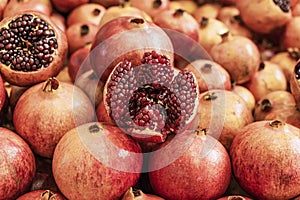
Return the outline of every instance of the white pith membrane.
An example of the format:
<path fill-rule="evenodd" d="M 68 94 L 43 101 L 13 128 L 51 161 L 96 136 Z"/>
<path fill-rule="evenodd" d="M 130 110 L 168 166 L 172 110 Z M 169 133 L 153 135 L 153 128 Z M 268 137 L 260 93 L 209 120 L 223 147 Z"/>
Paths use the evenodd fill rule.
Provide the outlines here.
<path fill-rule="evenodd" d="M 151 140 L 151 142 L 160 142 L 164 141 L 168 134 L 174 133 L 176 134 L 185 130 L 193 119 L 197 112 L 198 102 L 198 89 L 197 82 L 192 72 L 176 70 L 170 66 L 170 61 L 165 57 L 157 54 L 155 51 L 145 53 L 142 59 L 142 65 L 138 66 L 132 66 L 129 60 L 118 63 L 110 75 L 106 84 L 104 91 L 105 102 L 108 113 L 117 126 L 123 130 L 128 134 L 142 140 Z"/>

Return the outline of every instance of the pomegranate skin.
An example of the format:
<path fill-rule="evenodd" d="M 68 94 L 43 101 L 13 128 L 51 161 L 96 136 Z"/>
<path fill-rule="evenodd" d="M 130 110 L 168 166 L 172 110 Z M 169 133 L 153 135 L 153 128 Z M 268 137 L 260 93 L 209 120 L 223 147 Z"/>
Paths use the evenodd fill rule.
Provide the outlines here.
<path fill-rule="evenodd" d="M 82 125 L 69 131 L 60 141 L 55 149 L 52 166 L 53 174 L 56 182 L 63 195 L 69 199 L 82 199 L 80 200 L 103 199 L 107 200 L 114 199 L 118 199 L 131 187 L 138 181 L 142 167 L 142 159 L 141 149 L 139 145 L 117 127 L 112 126 L 105 124 L 96 122 Z"/>
<path fill-rule="evenodd" d="M 34 191 L 29 192 L 25 194 L 24 194 L 16 199 L 17 200 L 65 200 L 65 199 L 61 194 L 53 192 L 49 190 L 36 190 Z"/>
<path fill-rule="evenodd" d="M 298 195 L 300 190 L 300 170 L 299 166 L 300 162 L 300 133 L 299 129 L 293 126 L 277 120 L 272 121 L 261 121 L 252 123 L 242 129 L 240 134 L 234 138 L 230 151 L 232 162 L 233 171 L 237 180 L 243 189 L 256 199 L 290 199 Z"/>
<path fill-rule="evenodd" d="M 221 197 L 224 193 L 229 184 L 231 173 L 231 166 L 228 154 L 224 147 L 219 142 L 209 135 L 203 135 L 199 134 L 192 134 L 192 141 L 189 146 L 185 149 L 180 146 L 175 149 L 180 149 L 183 151 L 181 156 L 169 165 L 160 167 L 162 162 L 170 159 L 174 155 L 172 151 L 157 151 L 150 157 L 149 164 L 149 176 L 150 182 L 155 193 L 166 199 L 179 199 L 183 200 L 192 199 L 215 199 Z M 153 169 L 157 169 L 154 172 Z"/>
<path fill-rule="evenodd" d="M 1 76 L 0 77 L 0 113 L 1 111 L 4 107 L 7 97 L 7 93 L 5 87 L 4 82 Z"/>
<path fill-rule="evenodd" d="M 23 137 L 28 142 L 35 153 L 44 157 L 52 158 L 53 152 L 56 145 L 60 139 L 66 132 L 75 127 L 82 124 L 94 121 L 94 109 L 90 100 L 82 90 L 72 84 L 61 82 L 56 90 L 47 88 L 49 83 L 47 80 L 46 82 L 35 85 L 26 90 L 19 99 L 14 110 L 13 117 L 13 122 L 17 133 Z"/>
<path fill-rule="evenodd" d="M 82 5 L 89 2 L 89 0 L 67 0 L 63 1 L 59 0 L 51 0 L 54 7 L 59 11 L 65 13 L 69 12 L 78 6 Z"/>
<path fill-rule="evenodd" d="M 299 37 L 300 31 L 299 25 L 300 21 L 300 16 L 295 16 L 297 17 L 294 17 L 290 20 L 288 22 L 285 27 L 284 32 L 282 35 L 281 43 L 281 47 L 282 49 L 286 49 L 290 47 L 293 47 L 300 48 L 300 35 Z"/>
<path fill-rule="evenodd" d="M 27 190 L 28 190 L 33 179 L 36 169 L 36 165 L 34 156 L 31 150 L 26 142 L 20 137 L 16 134 L 10 130 L 2 127 L 0 127 L 0 146 L 1 152 L 0 157 L 1 161 L 0 186 L 0 200 L 14 200 L 18 196 L 22 194 Z"/>

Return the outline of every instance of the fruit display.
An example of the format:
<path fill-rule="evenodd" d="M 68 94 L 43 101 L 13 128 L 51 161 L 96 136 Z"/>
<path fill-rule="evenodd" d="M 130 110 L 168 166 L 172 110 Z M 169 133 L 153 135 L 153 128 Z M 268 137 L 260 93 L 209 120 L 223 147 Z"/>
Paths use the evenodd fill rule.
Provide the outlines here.
<path fill-rule="evenodd" d="M 300 200 L 300 0 L 0 0 L 0 200 L 226 200 Z"/>

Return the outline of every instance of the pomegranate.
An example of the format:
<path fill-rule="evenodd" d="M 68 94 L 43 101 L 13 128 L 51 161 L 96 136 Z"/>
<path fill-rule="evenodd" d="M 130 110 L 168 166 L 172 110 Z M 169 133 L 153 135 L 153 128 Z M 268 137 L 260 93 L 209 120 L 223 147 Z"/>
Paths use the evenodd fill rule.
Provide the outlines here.
<path fill-rule="evenodd" d="M 73 52 L 70 56 L 67 63 L 68 73 L 73 83 L 74 81 L 75 83 L 76 77 L 78 77 L 85 72 L 91 69 L 91 68 L 88 57 L 90 52 L 90 49 L 91 45 L 86 45 L 82 47 L 81 47 Z"/>
<path fill-rule="evenodd" d="M 51 0 L 9 0 L 8 3 L 5 8 L 3 14 L 3 18 L 9 17 L 13 17 L 15 15 L 20 13 L 21 12 L 35 11 L 40 12 L 47 16 L 51 16 L 49 15 L 51 14 L 53 9 L 52 7 Z"/>
<path fill-rule="evenodd" d="M 228 32 L 222 35 L 222 42 L 213 46 L 210 51 L 210 56 L 211 54 L 213 60 L 223 66 L 229 73 L 233 82 L 237 84 L 241 84 L 246 82 L 250 80 L 254 75 L 258 69 L 260 61 L 260 55 L 258 49 L 256 45 L 253 41 L 246 37 L 240 36 L 233 36 Z"/>
<path fill-rule="evenodd" d="M 300 155 L 300 130 L 292 125 L 276 120 L 271 121 L 261 121 L 252 123 L 244 127 L 239 134 L 234 139 L 230 151 L 234 175 L 241 186 L 251 195 L 255 197 L 255 199 L 290 199 L 299 195 L 300 187 L 300 173 L 299 169 Z"/>
<path fill-rule="evenodd" d="M 50 16 L 51 21 L 59 28 L 64 32 L 65 32 L 67 28 L 66 27 L 66 20 L 63 15 L 57 12 L 52 12 L 52 14 Z"/>
<path fill-rule="evenodd" d="M 141 150 L 138 144 L 127 135 L 122 132 L 118 127 L 113 126 L 102 123 L 95 122 L 82 125 L 69 131 L 59 142 L 55 150 L 53 158 L 53 174 L 60 191 L 69 199 L 79 199 L 83 200 L 100 199 L 119 199 L 125 193 L 127 189 L 133 186 L 138 180 L 142 167 L 142 157 Z"/>
<path fill-rule="evenodd" d="M 26 90 L 19 99 L 14 110 L 13 116 L 13 120 L 17 133 L 23 137 L 30 145 L 34 152 L 41 156 L 51 158 L 56 145 L 62 136 L 71 129 L 77 126 L 94 120 L 94 109 L 89 99 L 83 91 L 76 87 L 68 83 L 58 82 L 58 80 L 54 78 L 49 78 L 46 82 L 35 85 Z"/>
<path fill-rule="evenodd" d="M 215 199 L 222 196 L 229 184 L 231 173 L 231 166 L 229 156 L 224 147 L 214 138 L 209 135 L 209 133 L 204 130 L 192 130 L 187 132 L 188 138 L 183 140 L 179 139 L 179 142 L 162 144 L 159 150 L 154 152 L 153 153 L 149 160 L 149 176 L 150 182 L 155 193 L 166 199 L 179 199 L 183 200 L 188 199 Z M 174 160 L 174 152 L 178 151 L 182 151 L 180 157 Z M 177 135 L 171 141 L 176 139 Z"/>
<path fill-rule="evenodd" d="M 210 127 L 210 131 L 213 137 L 217 139 L 228 149 L 230 148 L 233 138 L 238 134 L 240 129 L 253 121 L 252 113 L 249 109 L 247 104 L 240 96 L 235 93 L 231 91 L 223 90 L 209 90 L 209 91 L 202 93 L 199 99 L 198 115 L 198 127 L 203 128 Z M 218 128 L 219 124 L 222 124 L 221 128 Z"/>
<path fill-rule="evenodd" d="M 221 5 L 217 3 L 205 3 L 205 4 L 198 6 L 192 14 L 197 21 L 201 21 L 203 17 L 210 18 L 216 18 L 220 9 L 221 9 Z"/>
<path fill-rule="evenodd" d="M 227 26 L 230 31 L 232 35 L 238 35 L 250 38 L 250 40 L 253 36 L 252 37 L 252 32 L 246 27 L 242 20 L 240 16 L 240 13 L 236 6 L 228 6 L 220 8 L 220 9 L 216 18 L 221 21 Z"/>
<path fill-rule="evenodd" d="M 106 8 L 114 6 L 117 6 L 121 4 L 121 2 L 122 4 L 124 0 L 91 0 L 92 3 L 97 3 L 102 5 L 106 7 Z"/>
<path fill-rule="evenodd" d="M 230 77 L 228 73 L 222 66 L 217 63 L 213 61 L 202 59 L 198 59 L 200 60 L 196 60 L 189 64 L 184 68 L 185 70 L 193 72 L 195 74 L 198 84 L 200 93 L 202 93 L 208 90 L 217 89 L 221 89 L 230 90 L 231 88 Z"/>
<path fill-rule="evenodd" d="M 245 85 L 252 93 L 257 101 L 259 100 L 265 95 L 273 91 L 282 90 L 284 90 L 283 91 L 287 89 L 287 81 L 283 72 L 280 67 L 276 64 L 269 61 L 264 61 L 259 65 L 259 69 L 254 75 L 249 82 L 248 81 Z"/>
<path fill-rule="evenodd" d="M 196 7 L 198 7 L 196 2 L 195 1 L 185 0 L 182 0 L 178 1 L 170 1 L 169 6 L 171 10 L 182 9 L 191 14 L 198 8 Z"/>
<path fill-rule="evenodd" d="M 89 2 L 89 0 L 63 0 L 65 1 L 57 0 L 51 0 L 52 3 L 55 8 L 59 11 L 63 13 L 67 13 L 74 9 L 75 8 L 81 5 L 85 4 Z"/>
<path fill-rule="evenodd" d="M 285 51 L 276 53 L 275 55 L 271 57 L 269 61 L 278 65 L 282 70 L 288 82 L 290 80 L 294 70 L 294 67 L 299 59 L 300 59 L 300 53 L 298 48 L 289 48 Z"/>
<path fill-rule="evenodd" d="M 138 189 L 137 189 L 130 187 L 126 192 L 122 198 L 121 200 L 164 200 L 164 199 L 155 195 L 149 194 L 145 194 L 142 190 Z"/>
<path fill-rule="evenodd" d="M 242 97 L 242 99 L 246 102 L 248 106 L 251 111 L 254 109 L 256 102 L 254 97 L 251 91 L 249 90 L 245 87 L 241 85 L 235 85 L 232 87 L 232 91 Z"/>
<path fill-rule="evenodd" d="M 168 10 L 162 11 L 153 17 L 153 22 L 162 28 L 174 30 L 186 35 L 196 41 L 198 41 L 198 35 L 199 37 L 198 31 L 199 27 L 198 23 L 191 14 L 181 9 L 176 9 L 178 10 Z"/>
<path fill-rule="evenodd" d="M 68 46 L 70 54 L 71 54 L 80 48 L 85 46 L 86 45 L 91 44 L 98 30 L 98 28 L 96 25 L 89 23 L 83 23 L 80 22 L 73 24 L 67 28 L 66 33 L 66 34 L 68 41 Z"/>
<path fill-rule="evenodd" d="M 103 6 L 99 4 L 93 3 L 85 3 L 87 4 L 83 4 L 75 8 L 68 14 L 67 19 L 67 26 L 71 26 L 72 24 L 79 23 L 91 23 L 97 26 L 98 26 L 101 20 L 101 19 L 106 11 L 106 8 Z"/>
<path fill-rule="evenodd" d="M 200 45 L 202 45 L 205 50 L 209 52 L 213 46 L 222 42 L 222 35 L 227 32 L 229 31 L 228 27 L 222 22 L 219 20 L 213 18 L 209 18 L 203 17 L 200 22 L 199 31 L 199 39 L 198 41 Z"/>
<path fill-rule="evenodd" d="M 281 108 L 282 106 L 286 106 L 295 107 L 296 104 L 294 96 L 289 92 L 287 91 L 274 91 L 265 95 L 256 103 L 254 111 L 254 118 L 256 121 L 260 120 L 264 120 L 266 116 L 267 115 L 275 110 L 277 110 Z"/>
<path fill-rule="evenodd" d="M 130 61 L 120 62 L 113 70 L 104 87 L 103 97 L 103 101 L 97 109 L 97 116 L 99 121 L 106 121 L 107 118 L 110 123 L 116 124 L 120 127 L 127 133 L 139 140 L 143 140 L 151 142 L 163 142 L 168 134 L 173 133 L 179 133 L 183 130 L 190 127 L 196 119 L 199 92 L 197 83 L 193 73 L 185 70 L 181 71 L 171 67 L 170 59 L 153 51 L 151 52 L 146 52 L 141 60 L 142 65 L 138 66 L 132 65 Z M 103 110 L 107 113 L 103 115 Z"/>
<path fill-rule="evenodd" d="M 172 65 L 174 59 L 172 42 L 166 33 L 159 27 L 153 23 L 140 18 L 130 17 L 119 17 L 108 22 L 98 31 L 92 44 L 90 57 L 91 65 L 97 76 L 101 77 L 101 81 L 105 82 L 112 70 L 117 64 L 126 60 L 130 61 L 133 66 L 140 65 L 143 56 L 145 52 L 150 52 L 154 50 L 159 54 L 166 56 Z"/>
<path fill-rule="evenodd" d="M 295 16 L 297 17 L 294 17 L 287 23 L 285 27 L 284 32 L 281 38 L 281 47 L 284 49 L 286 49 L 290 47 L 295 47 L 300 48 L 300 37 L 298 36 L 300 33 L 300 29 L 298 26 L 298 25 L 300 22 L 300 16 Z"/>
<path fill-rule="evenodd" d="M 77 77 L 75 82 L 73 83 L 77 86 L 83 90 L 89 97 L 92 102 L 97 107 L 103 99 L 103 95 L 104 83 L 100 80 L 98 78 L 93 71 L 94 70 L 88 70 L 81 75 Z"/>
<path fill-rule="evenodd" d="M 16 199 L 17 200 L 65 200 L 65 199 L 61 194 L 53 192 L 50 190 L 36 190 L 34 191 L 29 192 L 25 194 L 24 194 Z"/>
<path fill-rule="evenodd" d="M 99 24 L 99 28 L 100 28 L 106 23 L 118 17 L 131 16 L 131 17 L 142 18 L 148 21 L 152 21 L 152 19 L 148 14 L 141 10 L 135 7 L 133 7 L 126 3 L 125 3 L 118 6 L 113 6 L 108 8 L 102 17 Z"/>
<path fill-rule="evenodd" d="M 148 14 L 149 16 L 153 17 L 160 13 L 161 12 L 165 10 L 168 10 L 170 6 L 170 0 L 129 0 L 131 6 L 138 8 L 141 10 L 142 10 Z"/>
<path fill-rule="evenodd" d="M 14 199 L 28 190 L 35 174 L 36 168 L 35 159 L 33 154 L 31 150 L 25 141 L 16 134 L 10 130 L 6 128 L 0 127 L 0 143 L 1 155 L 0 153 L 1 161 L 0 186 L 0 199 L 7 200 L 14 200 Z"/>
<path fill-rule="evenodd" d="M 236 3 L 238 9 L 239 9 L 241 17 L 244 23 L 251 29 L 256 32 L 265 34 L 270 33 L 275 29 L 283 27 L 292 17 L 290 7 L 289 0 L 281 0 L 283 1 L 275 0 L 238 0 Z M 258 15 L 260 17 L 254 17 Z"/>
<path fill-rule="evenodd" d="M 238 195 L 230 195 L 232 196 L 228 196 L 217 199 L 218 200 L 251 200 L 251 198 L 246 197 Z"/>
<path fill-rule="evenodd" d="M 3 19 L 0 23 L 1 36 L 0 39 L 0 71 L 4 79 L 11 84 L 21 86 L 29 86 L 47 80 L 49 77 L 57 75 L 61 69 L 67 53 L 67 39 L 64 33 L 53 24 L 48 17 L 37 12 L 28 12 Z"/>

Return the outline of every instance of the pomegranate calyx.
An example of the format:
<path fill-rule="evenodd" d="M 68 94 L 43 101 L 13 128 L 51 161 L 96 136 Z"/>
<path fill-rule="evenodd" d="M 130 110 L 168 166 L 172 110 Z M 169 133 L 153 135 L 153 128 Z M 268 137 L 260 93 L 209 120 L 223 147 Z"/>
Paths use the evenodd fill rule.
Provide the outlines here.
<path fill-rule="evenodd" d="M 209 18 L 206 17 L 202 17 L 201 21 L 200 22 L 200 26 L 203 28 L 207 26 L 209 22 Z"/>
<path fill-rule="evenodd" d="M 232 196 L 228 197 L 228 200 L 245 200 L 245 198 L 241 196 Z"/>
<path fill-rule="evenodd" d="M 43 200 L 55 200 L 55 197 L 58 196 L 49 190 L 46 190 L 41 194 L 40 199 Z"/>
<path fill-rule="evenodd" d="M 173 14 L 174 17 L 180 17 L 184 14 L 185 10 L 181 9 L 176 9 L 174 13 Z"/>
<path fill-rule="evenodd" d="M 300 53 L 298 48 L 288 48 L 287 51 L 290 57 L 297 61 L 298 60 L 300 59 Z"/>
<path fill-rule="evenodd" d="M 282 126 L 284 126 L 285 123 L 279 120 L 273 120 L 269 122 L 269 125 L 274 128 L 278 128 Z"/>
<path fill-rule="evenodd" d="M 102 128 L 96 124 L 92 124 L 94 125 L 89 126 L 89 132 L 92 133 L 98 133 Z"/>
<path fill-rule="evenodd" d="M 82 25 L 80 29 L 80 34 L 82 37 L 88 34 L 89 33 L 89 29 L 88 25 Z"/>
<path fill-rule="evenodd" d="M 207 134 L 207 128 L 202 128 L 204 129 L 196 129 L 195 128 L 194 133 L 196 133 L 197 136 L 206 136 Z"/>
<path fill-rule="evenodd" d="M 265 67 L 265 63 L 263 61 L 259 64 L 259 68 L 258 71 L 260 71 L 264 69 Z"/>
<path fill-rule="evenodd" d="M 209 93 L 204 96 L 204 100 L 206 101 L 210 101 L 215 100 L 218 98 L 217 95 L 216 96 L 214 92 L 210 93 Z"/>
<path fill-rule="evenodd" d="M 157 9 L 162 5 L 162 1 L 160 0 L 156 0 L 153 2 L 153 6 L 152 4 L 153 9 Z"/>
<path fill-rule="evenodd" d="M 231 37 L 231 35 L 230 31 L 227 31 L 223 33 L 218 34 L 220 35 L 222 39 L 222 43 L 229 41 Z"/>
<path fill-rule="evenodd" d="M 265 112 L 269 112 L 272 108 L 272 104 L 271 103 L 268 99 L 264 99 L 261 103 L 262 107 L 261 106 L 261 110 Z"/>
<path fill-rule="evenodd" d="M 43 88 L 43 92 L 53 92 L 53 90 L 57 90 L 59 86 L 59 82 L 55 77 L 51 77 L 53 78 L 50 78 L 46 81 L 44 86 Z"/>
<path fill-rule="evenodd" d="M 206 73 L 211 73 L 212 71 L 212 66 L 213 68 L 212 64 L 207 63 L 201 68 L 201 72 Z"/>
<path fill-rule="evenodd" d="M 102 11 L 97 8 L 95 8 L 92 13 L 93 13 L 94 16 L 98 16 L 101 12 Z"/>

